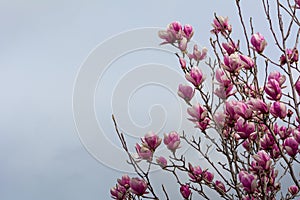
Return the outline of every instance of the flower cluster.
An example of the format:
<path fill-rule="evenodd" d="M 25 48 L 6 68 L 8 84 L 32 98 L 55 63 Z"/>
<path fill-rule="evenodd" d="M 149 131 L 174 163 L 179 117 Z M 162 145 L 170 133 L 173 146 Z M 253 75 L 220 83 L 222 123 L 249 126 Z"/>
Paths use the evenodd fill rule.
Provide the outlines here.
<path fill-rule="evenodd" d="M 122 178 L 117 180 L 117 183 L 115 187 L 114 187 L 110 190 L 111 196 L 113 199 L 120 200 L 124 200 L 129 198 L 132 196 L 141 196 L 147 193 L 147 183 L 145 180 L 135 177 L 136 178 L 131 178 L 127 175 L 123 175 Z"/>
<path fill-rule="evenodd" d="M 179 22 L 175 21 L 168 25 L 166 30 L 159 31 L 159 37 L 165 41 L 160 44 L 177 44 L 179 49 L 183 52 L 185 52 L 187 47 L 187 43 L 189 42 L 192 37 L 194 33 L 193 28 L 191 25 L 187 24 L 182 27 L 182 26 Z"/>
<path fill-rule="evenodd" d="M 253 35 L 249 35 L 245 29 L 245 41 L 246 51 L 242 50 L 243 42 L 231 38 L 233 29 L 228 17 L 216 16 L 213 20 L 211 32 L 214 38 L 210 40 L 213 51 L 216 56 L 215 61 L 206 59 L 208 49 L 204 47 L 200 50 L 195 43 L 190 53 L 188 46 L 195 29 L 190 25 L 182 25 L 178 22 L 173 22 L 157 34 L 164 41 L 160 44 L 170 44 L 180 51 L 176 53 L 187 83 L 179 84 L 177 94 L 186 102 L 188 118 L 201 133 L 194 135 L 184 133 L 180 134 L 174 131 L 164 134 L 164 139 L 152 132 L 147 133 L 141 140 L 141 144 L 136 144 L 137 159 L 127 151 L 125 138 L 117 131 L 130 159 L 129 163 L 134 166 L 137 173 L 140 177 L 131 179 L 127 176 L 123 177 L 111 191 L 112 197 L 116 199 L 131 199 L 136 196 L 141 196 L 152 199 L 159 199 L 150 182 L 143 181 L 149 179 L 149 170 L 152 165 L 160 166 L 161 169 L 174 175 L 181 196 L 185 199 L 190 200 L 195 196 L 200 196 L 207 200 L 218 196 L 225 199 L 241 199 L 245 200 L 262 199 L 292 199 L 300 196 L 299 170 L 300 164 L 300 70 L 298 66 L 298 53 L 297 44 L 292 48 L 286 48 L 287 37 L 293 37 L 290 33 L 285 36 L 283 21 L 279 22 L 281 34 L 277 35 L 272 28 L 270 30 L 275 39 L 279 51 L 275 59 L 271 56 L 265 55 L 270 47 L 262 33 L 254 31 L 251 25 Z M 178 148 L 184 144 L 189 145 L 201 159 L 198 164 L 193 165 L 194 161 L 189 161 L 186 155 L 178 155 Z M 279 11 L 283 7 L 288 16 L 292 17 L 289 28 L 294 24 L 299 25 L 299 20 L 294 13 L 300 8 L 299 1 L 295 0 L 295 5 L 286 7 L 282 4 L 278 5 Z M 162 141 L 167 149 L 171 152 L 171 156 L 155 155 Z M 208 73 L 212 79 L 212 91 L 207 91 L 205 86 Z M 148 165 L 146 173 L 139 165 L 139 161 L 145 161 Z M 288 184 L 282 182 L 283 177 L 289 178 Z M 266 16 L 269 21 L 270 15 L 264 6 Z M 214 155 L 219 155 L 220 160 L 214 161 Z M 240 16 L 241 24 L 245 26 L 244 19 Z M 281 35 L 283 44 L 279 44 L 278 39 Z M 163 191 L 168 198 L 167 192 L 163 186 Z M 209 154 L 214 146 L 214 154 Z M 294 39 L 298 41 L 298 33 Z M 240 7 L 239 0 L 235 2 Z M 150 194 L 146 195 L 147 188 Z M 209 144 L 204 145 L 203 140 Z"/>

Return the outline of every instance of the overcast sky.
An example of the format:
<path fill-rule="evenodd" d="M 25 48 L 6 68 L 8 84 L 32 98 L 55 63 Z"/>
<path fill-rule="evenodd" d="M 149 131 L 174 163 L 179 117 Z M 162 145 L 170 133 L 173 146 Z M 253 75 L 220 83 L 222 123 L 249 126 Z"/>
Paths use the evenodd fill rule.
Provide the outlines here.
<path fill-rule="evenodd" d="M 78 133 L 74 121 L 72 106 L 72 94 L 77 74 L 90 54 L 97 46 L 113 36 L 129 30 L 147 27 L 164 27 L 170 22 L 176 20 L 194 25 L 196 31 L 195 38 L 202 45 L 208 46 L 212 19 L 215 11 L 218 15 L 230 16 L 233 24 L 238 24 L 233 1 L 207 0 L 179 1 L 169 0 L 161 1 L 155 0 L 149 1 L 133 0 L 123 1 L 109 0 L 81 1 L 77 0 L 73 1 L 1 0 L 0 5 L 0 82 L 1 100 L 0 109 L 2 114 L 0 118 L 0 199 L 11 200 L 27 199 L 32 200 L 64 200 L 68 199 L 77 200 L 85 199 L 89 200 L 110 199 L 109 188 L 113 186 L 116 180 L 122 173 L 117 168 L 126 165 L 119 154 L 112 153 L 119 144 L 113 129 L 110 117 L 112 112 L 119 114 L 119 123 L 129 132 L 136 126 L 144 130 L 151 127 L 162 132 L 171 130 L 181 118 L 171 114 L 164 124 L 162 120 L 156 120 L 155 116 L 164 116 L 179 105 L 175 93 L 167 90 L 179 84 L 176 73 L 177 61 L 175 56 L 165 52 L 146 50 L 125 56 L 115 61 L 102 80 L 99 80 L 95 94 L 95 114 L 105 136 L 102 141 L 110 141 L 110 148 L 101 149 L 101 141 L 95 141 L 94 145 L 98 147 L 99 152 L 88 152 L 86 144 L 80 138 L 84 133 Z M 167 65 L 174 74 L 165 78 L 172 80 L 173 86 L 158 85 L 159 80 L 155 80 L 153 85 L 144 86 L 143 81 L 137 83 L 145 88 L 148 96 L 145 100 L 145 93 L 138 93 L 138 88 L 133 87 L 133 91 L 118 88 L 116 83 L 126 79 L 129 71 L 133 71 L 130 77 L 144 77 L 151 80 L 150 74 L 132 70 L 136 67 L 152 62 Z M 249 14 L 255 14 L 255 19 L 260 19 L 260 14 L 252 3 L 245 6 Z M 150 117 L 147 109 L 154 105 L 165 105 L 164 109 L 154 106 Z M 133 139 L 145 133 L 128 133 Z M 112 51 L 120 48 L 114 44 L 106 51 Z M 124 93 L 111 93 L 114 88 Z M 120 160 L 120 162 L 109 162 L 104 159 Z M 132 123 L 125 118 L 128 112 Z M 237 29 L 236 35 L 240 35 L 240 25 Z M 103 53 L 98 61 L 106 57 Z M 152 45 L 158 47 L 158 42 Z M 125 108 L 127 101 L 129 109 Z M 136 98 L 131 102 L 130 97 Z M 256 25 L 258 29 L 263 25 Z M 149 37 L 150 41 L 156 40 Z M 138 81 L 146 79 L 134 79 Z"/>

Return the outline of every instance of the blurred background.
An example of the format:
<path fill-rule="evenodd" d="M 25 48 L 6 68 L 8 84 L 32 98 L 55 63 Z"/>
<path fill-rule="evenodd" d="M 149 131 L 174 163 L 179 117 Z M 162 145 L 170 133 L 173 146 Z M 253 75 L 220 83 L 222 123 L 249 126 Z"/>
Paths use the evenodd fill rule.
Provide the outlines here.
<path fill-rule="evenodd" d="M 234 1 L 204 0 L 193 0 L 188 2 L 173 0 L 157 1 L 140 1 L 136 0 L 124 1 L 82 1 L 78 0 L 72 1 L 0 0 L 0 83 L 1 113 L 0 122 L 0 199 L 11 200 L 23 199 L 34 200 L 50 200 L 110 199 L 109 190 L 124 172 L 109 164 L 94 157 L 92 153 L 87 151 L 79 136 L 74 121 L 72 106 L 72 95 L 77 75 L 80 71 L 81 67 L 92 51 L 100 44 L 115 35 L 134 29 L 149 27 L 164 27 L 174 20 L 193 25 L 195 30 L 195 39 L 202 46 L 209 46 L 211 23 L 214 17 L 214 12 L 222 16 L 229 16 L 234 29 L 234 35 L 239 36 L 241 32 L 235 7 Z M 133 100 L 125 99 L 129 107 L 114 111 L 113 105 L 118 106 L 119 101 L 110 104 L 109 99 L 101 100 L 101 96 L 114 97 L 111 91 L 117 87 L 116 82 L 136 66 L 151 62 L 162 63 L 178 71 L 177 58 L 171 54 L 146 51 L 125 56 L 112 64 L 112 71 L 108 72 L 95 91 L 95 114 L 103 129 L 106 138 L 102 139 L 111 142 L 113 149 L 120 146 L 112 124 L 111 117 L 112 112 L 131 112 L 130 125 L 151 128 L 151 119 L 147 110 L 153 105 L 167 105 L 162 115 L 168 113 L 178 107 L 176 91 L 170 91 L 166 88 L 156 85 L 146 88 L 146 93 L 135 93 Z M 261 13 L 256 8 L 255 3 L 243 2 L 246 16 L 254 13 L 254 20 L 260 19 Z M 120 159 L 120 169 L 126 164 L 124 155 L 115 155 L 108 148 L 99 153 L 115 159 Z M 177 125 L 175 117 L 173 122 L 163 123 L 163 128 L 152 127 L 162 133 L 171 131 L 171 127 Z M 145 133 L 129 133 L 133 144 Z M 254 28 L 266 30 L 263 24 L 259 24 Z M 120 124 L 128 119 L 118 117 Z M 123 91 L 125 96 L 132 91 Z M 179 83 L 174 79 L 176 88 Z M 173 80 L 171 76 L 166 79 Z M 142 108 L 146 105 L 147 109 Z"/>

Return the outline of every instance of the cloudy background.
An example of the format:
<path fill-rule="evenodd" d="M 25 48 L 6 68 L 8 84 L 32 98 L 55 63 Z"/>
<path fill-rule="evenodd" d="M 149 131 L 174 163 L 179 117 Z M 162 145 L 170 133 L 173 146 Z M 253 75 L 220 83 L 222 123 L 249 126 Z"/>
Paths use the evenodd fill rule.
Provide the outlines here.
<path fill-rule="evenodd" d="M 72 93 L 77 74 L 90 53 L 101 43 L 112 36 L 128 30 L 146 27 L 163 27 L 170 22 L 176 20 L 194 25 L 196 31 L 195 38 L 201 45 L 209 46 L 209 32 L 214 11 L 219 15 L 230 16 L 232 23 L 238 26 L 235 36 L 240 34 L 240 28 L 233 1 L 207 0 L 195 0 L 187 2 L 170 0 L 160 1 L 140 1 L 136 0 L 122 1 L 78 1 L 72 1 L 2 0 L 0 4 L 0 82 L 1 100 L 0 109 L 2 114 L 0 118 L 0 199 L 13 200 L 21 199 L 40 200 L 53 200 L 110 199 L 109 188 L 114 185 L 116 180 L 122 173 L 116 167 L 96 159 L 89 153 L 81 142 L 74 121 L 72 106 Z M 119 112 L 123 111 L 107 108 L 108 102 L 102 102 L 101 96 L 114 97 L 110 90 L 116 87 L 115 76 L 122 77 L 135 66 L 151 62 L 152 59 L 165 65 L 176 68 L 177 61 L 175 56 L 168 54 L 168 61 L 159 57 L 159 53 L 145 50 L 144 52 L 131 55 L 114 63 L 104 82 L 99 81 L 95 95 L 96 99 L 95 108 L 97 117 L 105 133 L 106 139 L 116 146 L 119 146 L 110 118 L 112 111 Z M 151 102 L 168 105 L 165 111 L 172 110 L 177 106 L 176 101 L 173 105 L 169 98 L 176 99 L 173 94 L 164 93 L 166 88 L 155 86 L 147 88 L 147 102 L 144 95 L 136 95 L 134 102 L 130 104 L 132 122 L 143 125 L 150 123 L 148 118 L 141 114 L 149 115 L 142 106 L 146 104 L 147 109 L 151 106 Z M 120 166 L 125 165 L 119 155 L 114 154 L 108 148 L 99 153 L 120 161 Z M 245 5 L 248 14 L 254 13 L 257 20 L 262 16 L 251 4 Z M 144 133 L 131 133 L 131 136 L 138 136 Z M 128 119 L 119 117 L 120 123 Z M 118 106 L 118 101 L 113 100 L 113 105 Z M 122 69 L 118 70 L 119 66 L 127 66 Z M 170 131 L 167 126 L 163 131 Z M 170 123 L 164 125 L 172 127 Z M 260 28 L 261 24 L 255 27 Z"/>

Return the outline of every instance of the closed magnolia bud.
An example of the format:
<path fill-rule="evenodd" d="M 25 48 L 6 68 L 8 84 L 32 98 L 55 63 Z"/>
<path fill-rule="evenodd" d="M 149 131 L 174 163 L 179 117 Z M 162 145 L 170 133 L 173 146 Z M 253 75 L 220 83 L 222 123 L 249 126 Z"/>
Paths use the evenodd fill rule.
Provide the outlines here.
<path fill-rule="evenodd" d="M 191 25 L 187 24 L 185 26 L 184 24 L 183 33 L 184 31 L 184 35 L 189 41 L 192 37 L 194 32 L 193 30 L 193 27 Z"/>
<path fill-rule="evenodd" d="M 242 184 L 245 191 L 249 193 L 253 193 L 256 190 L 257 186 L 257 178 L 252 174 L 245 171 L 240 171 L 239 174 L 239 179 Z"/>
<path fill-rule="evenodd" d="M 253 34 L 251 38 L 251 43 L 256 51 L 259 53 L 262 53 L 264 50 L 267 44 L 266 40 L 265 40 L 264 36 L 259 33 L 255 33 L 257 34 Z"/>
<path fill-rule="evenodd" d="M 295 139 L 294 137 L 289 137 L 285 139 L 283 144 L 284 148 L 289 156 L 294 157 L 296 154 L 297 156 L 298 151 L 298 148 L 299 144 Z"/>
<path fill-rule="evenodd" d="M 182 69 L 186 69 L 186 63 L 185 59 L 180 57 L 179 59 L 179 63 L 180 63 Z"/>
<path fill-rule="evenodd" d="M 188 81 L 192 83 L 195 87 L 199 87 L 202 83 L 204 81 L 204 77 L 202 71 L 197 67 L 196 66 L 192 67 L 192 68 L 188 74 L 187 72 L 185 76 Z"/>
<path fill-rule="evenodd" d="M 174 152 L 179 148 L 180 142 L 180 137 L 178 133 L 174 131 L 168 134 L 164 134 L 164 143 L 167 147 L 167 148 L 173 152 Z"/>
<path fill-rule="evenodd" d="M 129 185 L 130 183 L 130 177 L 127 175 L 123 175 L 121 179 L 117 179 L 117 181 L 119 184 L 127 189 L 131 186 Z"/>
<path fill-rule="evenodd" d="M 295 185 L 293 185 L 289 187 L 288 190 L 293 196 L 297 194 L 299 192 L 299 188 Z"/>
<path fill-rule="evenodd" d="M 184 199 L 188 199 L 191 193 L 191 191 L 188 185 L 182 185 L 180 188 L 180 192 Z"/>
<path fill-rule="evenodd" d="M 222 46 L 225 50 L 228 55 L 230 55 L 237 51 L 238 51 L 239 47 L 239 45 L 234 43 L 231 39 L 228 43 L 222 43 Z"/>
<path fill-rule="evenodd" d="M 147 133 L 142 139 L 143 145 L 149 148 L 150 150 L 155 151 L 156 148 L 160 145 L 162 140 L 158 135 L 151 131 Z"/>
<path fill-rule="evenodd" d="M 278 117 L 282 119 L 284 119 L 285 118 L 287 114 L 286 105 L 283 103 L 277 101 L 273 103 L 270 108 L 270 111 L 273 116 L 277 118 Z"/>
<path fill-rule="evenodd" d="M 139 178 L 131 178 L 130 182 L 130 186 L 131 192 L 139 196 L 141 196 L 145 194 L 146 192 L 147 187 L 147 183 L 143 180 Z"/>
<path fill-rule="evenodd" d="M 221 193 L 225 193 L 226 191 L 225 186 L 221 181 L 217 180 L 216 179 L 215 186 L 217 191 Z"/>
<path fill-rule="evenodd" d="M 161 156 L 157 158 L 156 161 L 159 166 L 163 168 L 167 166 L 167 160 L 162 156 Z"/>
<path fill-rule="evenodd" d="M 110 189 L 111 196 L 113 199 L 120 200 L 124 200 L 126 195 L 126 188 L 122 186 L 117 184 L 116 186 Z"/>
<path fill-rule="evenodd" d="M 189 172 L 188 174 L 191 179 L 191 181 L 200 183 L 202 179 L 202 172 L 203 172 L 200 166 L 192 166 L 191 162 L 190 164 L 189 162 Z"/>
<path fill-rule="evenodd" d="M 280 99 L 282 95 L 281 87 L 278 81 L 274 79 L 270 79 L 267 83 L 265 87 L 265 91 L 268 95 L 268 98 L 272 100 L 276 100 L 274 101 L 280 100 Z"/>
<path fill-rule="evenodd" d="M 236 124 L 235 129 L 237 132 L 237 133 L 241 139 L 245 139 L 249 138 L 250 134 L 252 134 L 255 130 L 255 124 L 252 122 L 248 122 L 244 120 L 244 119 L 240 117 L 237 121 Z"/>
<path fill-rule="evenodd" d="M 181 22 L 175 21 L 171 23 L 170 26 L 175 32 L 178 32 L 182 30 L 182 25 L 179 23 Z"/>
<path fill-rule="evenodd" d="M 187 102 L 188 102 L 193 98 L 194 94 L 194 89 L 188 85 L 186 85 L 180 84 L 178 88 L 178 92 L 177 92 L 180 97 L 182 98 Z"/>
<path fill-rule="evenodd" d="M 246 69 L 252 69 L 254 67 L 254 63 L 253 59 L 249 57 L 244 55 L 240 55 L 241 62 L 242 66 Z"/>
<path fill-rule="evenodd" d="M 210 183 L 213 181 L 214 175 L 214 174 L 208 171 L 204 171 L 202 174 L 203 179 L 207 182 Z"/>

